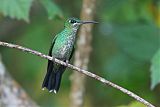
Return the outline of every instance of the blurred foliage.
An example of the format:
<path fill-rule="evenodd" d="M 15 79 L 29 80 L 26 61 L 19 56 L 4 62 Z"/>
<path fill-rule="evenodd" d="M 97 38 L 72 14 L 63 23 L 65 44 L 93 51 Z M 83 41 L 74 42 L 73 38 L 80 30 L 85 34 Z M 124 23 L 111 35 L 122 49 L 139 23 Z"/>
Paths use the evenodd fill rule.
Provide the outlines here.
<path fill-rule="evenodd" d="M 53 19 L 56 15 L 60 17 L 63 17 L 62 12 L 59 7 L 50 0 L 40 0 L 40 1 L 44 6 L 46 9 L 47 10 L 49 19 Z"/>
<path fill-rule="evenodd" d="M 30 11 L 33 1 L 36 1 L 34 0 L 0 0 L 1 4 L 0 2 L 0 12 L 1 12 L 5 15 L 3 16 L 8 16 L 12 18 L 19 19 L 19 20 L 22 19 L 28 22 L 29 22 L 29 15 Z M 42 2 L 42 4 L 47 11 L 49 19 L 53 19 L 56 15 L 62 17 L 62 12 L 56 4 L 51 0 L 38 0 L 41 4 Z"/>
<path fill-rule="evenodd" d="M 33 0 L 1 0 L 0 3 L 1 1 L 0 6 L 0 12 L 1 12 L 6 16 L 10 16 L 12 18 L 23 19 L 27 21 L 29 21 L 29 11 Z"/>
<path fill-rule="evenodd" d="M 155 105 L 160 105 L 160 85 L 157 84 L 160 82 L 160 55 L 158 49 L 160 49 L 160 15 L 159 11 L 160 4 L 159 0 L 101 0 L 97 1 L 96 20 L 100 23 L 95 26 L 93 34 L 93 43 L 92 41 L 93 50 L 91 56 L 89 67 L 89 71 L 97 71 L 96 73 L 115 83 L 120 85 L 128 89 L 141 96 L 148 101 L 152 102 Z M 69 17 L 78 17 L 81 9 L 81 0 L 70 0 L 70 2 L 62 0 L 11 0 L 0 0 L 0 22 L 0 40 L 6 41 L 22 45 L 47 54 L 48 52 L 51 41 L 58 32 L 63 29 L 65 19 L 61 18 L 64 16 Z M 3 59 L 8 69 L 12 75 L 37 103 L 42 106 L 47 107 L 65 107 L 69 105 L 69 97 L 70 81 L 69 83 L 70 70 L 66 71 L 63 77 L 61 88 L 58 94 L 51 94 L 46 91 L 41 91 L 41 86 L 46 70 L 47 61 L 38 57 L 29 54 L 25 54 L 16 50 L 4 48 L 0 47 L 0 52 L 2 53 Z M 142 107 L 140 103 L 134 102 L 131 98 L 116 90 L 111 88 L 107 88 L 98 82 L 93 80 L 94 79 L 87 78 L 86 88 L 85 107 L 113 107 L 121 105 L 127 105 L 119 107 Z M 30 23 L 14 20 L 11 18 L 18 19 L 22 19 Z M 150 86 L 153 90 L 150 90 Z M 3 17 L 3 15 L 8 17 Z"/>

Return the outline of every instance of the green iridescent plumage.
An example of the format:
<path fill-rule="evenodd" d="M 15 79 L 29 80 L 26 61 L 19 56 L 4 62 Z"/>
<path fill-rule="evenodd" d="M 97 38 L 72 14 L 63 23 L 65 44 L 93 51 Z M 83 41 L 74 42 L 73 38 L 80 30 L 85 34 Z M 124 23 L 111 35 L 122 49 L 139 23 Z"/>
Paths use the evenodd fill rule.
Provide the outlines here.
<path fill-rule="evenodd" d="M 63 61 L 68 62 L 71 58 L 73 54 L 74 50 L 74 45 L 76 37 L 76 34 L 78 29 L 80 25 L 90 23 L 96 23 L 98 22 L 90 21 L 82 21 L 76 18 L 69 18 L 65 23 L 65 27 L 63 31 L 56 35 L 52 42 L 49 52 L 49 56 L 52 56 Z M 59 89 L 62 75 L 66 68 L 65 66 L 58 64 L 49 60 L 48 61 L 47 73 L 43 82 L 42 86 L 43 90 L 45 86 L 50 92 L 52 92 L 57 93 Z"/>

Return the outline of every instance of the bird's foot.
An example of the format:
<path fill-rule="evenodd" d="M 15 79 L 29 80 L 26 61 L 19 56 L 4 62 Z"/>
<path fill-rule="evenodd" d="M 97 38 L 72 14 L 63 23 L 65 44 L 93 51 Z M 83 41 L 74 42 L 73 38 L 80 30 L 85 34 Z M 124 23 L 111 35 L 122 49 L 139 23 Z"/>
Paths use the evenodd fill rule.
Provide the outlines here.
<path fill-rule="evenodd" d="M 52 57 L 52 61 L 55 61 L 56 58 L 53 56 Z"/>
<path fill-rule="evenodd" d="M 69 62 L 69 60 L 64 61 L 66 62 L 66 66 L 68 66 Z"/>

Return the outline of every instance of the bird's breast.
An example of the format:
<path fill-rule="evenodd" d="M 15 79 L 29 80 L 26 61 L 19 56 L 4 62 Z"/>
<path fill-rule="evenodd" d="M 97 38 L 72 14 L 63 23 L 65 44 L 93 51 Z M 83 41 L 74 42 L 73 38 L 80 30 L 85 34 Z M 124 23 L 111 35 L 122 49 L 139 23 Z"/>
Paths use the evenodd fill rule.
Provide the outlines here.
<path fill-rule="evenodd" d="M 57 58 L 63 59 L 67 59 L 68 60 L 70 56 L 73 49 L 74 44 L 75 40 L 75 38 L 73 37 L 68 37 L 63 41 L 59 41 L 59 43 L 55 43 L 54 47 L 53 48 L 53 56 L 55 56 Z"/>
<path fill-rule="evenodd" d="M 65 46 L 64 44 L 60 50 L 60 52 L 61 56 L 65 56 L 70 55 L 71 52 L 73 47 L 73 43 L 68 42 L 67 44 L 66 42 Z"/>

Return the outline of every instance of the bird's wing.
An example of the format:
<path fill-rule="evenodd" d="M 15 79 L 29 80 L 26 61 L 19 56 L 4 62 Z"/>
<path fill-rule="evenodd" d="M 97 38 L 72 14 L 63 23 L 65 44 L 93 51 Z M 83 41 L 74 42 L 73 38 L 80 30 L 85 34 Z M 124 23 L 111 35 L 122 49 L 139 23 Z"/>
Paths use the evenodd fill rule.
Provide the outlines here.
<path fill-rule="evenodd" d="M 75 50 L 75 49 L 74 45 L 71 53 L 71 54 L 69 58 L 69 61 L 71 59 Z"/>
<path fill-rule="evenodd" d="M 47 87 L 48 87 L 49 77 L 50 79 L 50 74 L 52 74 L 52 69 L 53 71 L 54 64 L 53 63 L 55 62 L 53 62 L 49 60 L 48 60 L 47 73 L 44 79 L 42 86 L 42 88 Z M 48 55 L 52 57 L 52 49 L 55 43 L 55 41 L 57 37 L 56 35 L 51 44 L 51 46 L 49 52 L 49 54 Z"/>
<path fill-rule="evenodd" d="M 49 54 L 47 55 L 52 56 L 52 50 L 55 43 L 56 37 L 57 39 L 57 35 L 56 35 L 53 40 L 51 44 L 50 51 L 49 49 Z"/>
<path fill-rule="evenodd" d="M 57 37 L 57 35 L 56 35 L 53 40 L 51 44 L 50 51 L 49 49 L 49 54 L 47 55 L 52 56 L 52 50 L 55 43 L 55 41 Z M 47 71 L 51 71 L 53 67 L 53 62 L 49 60 L 48 59 L 48 64 Z"/>

